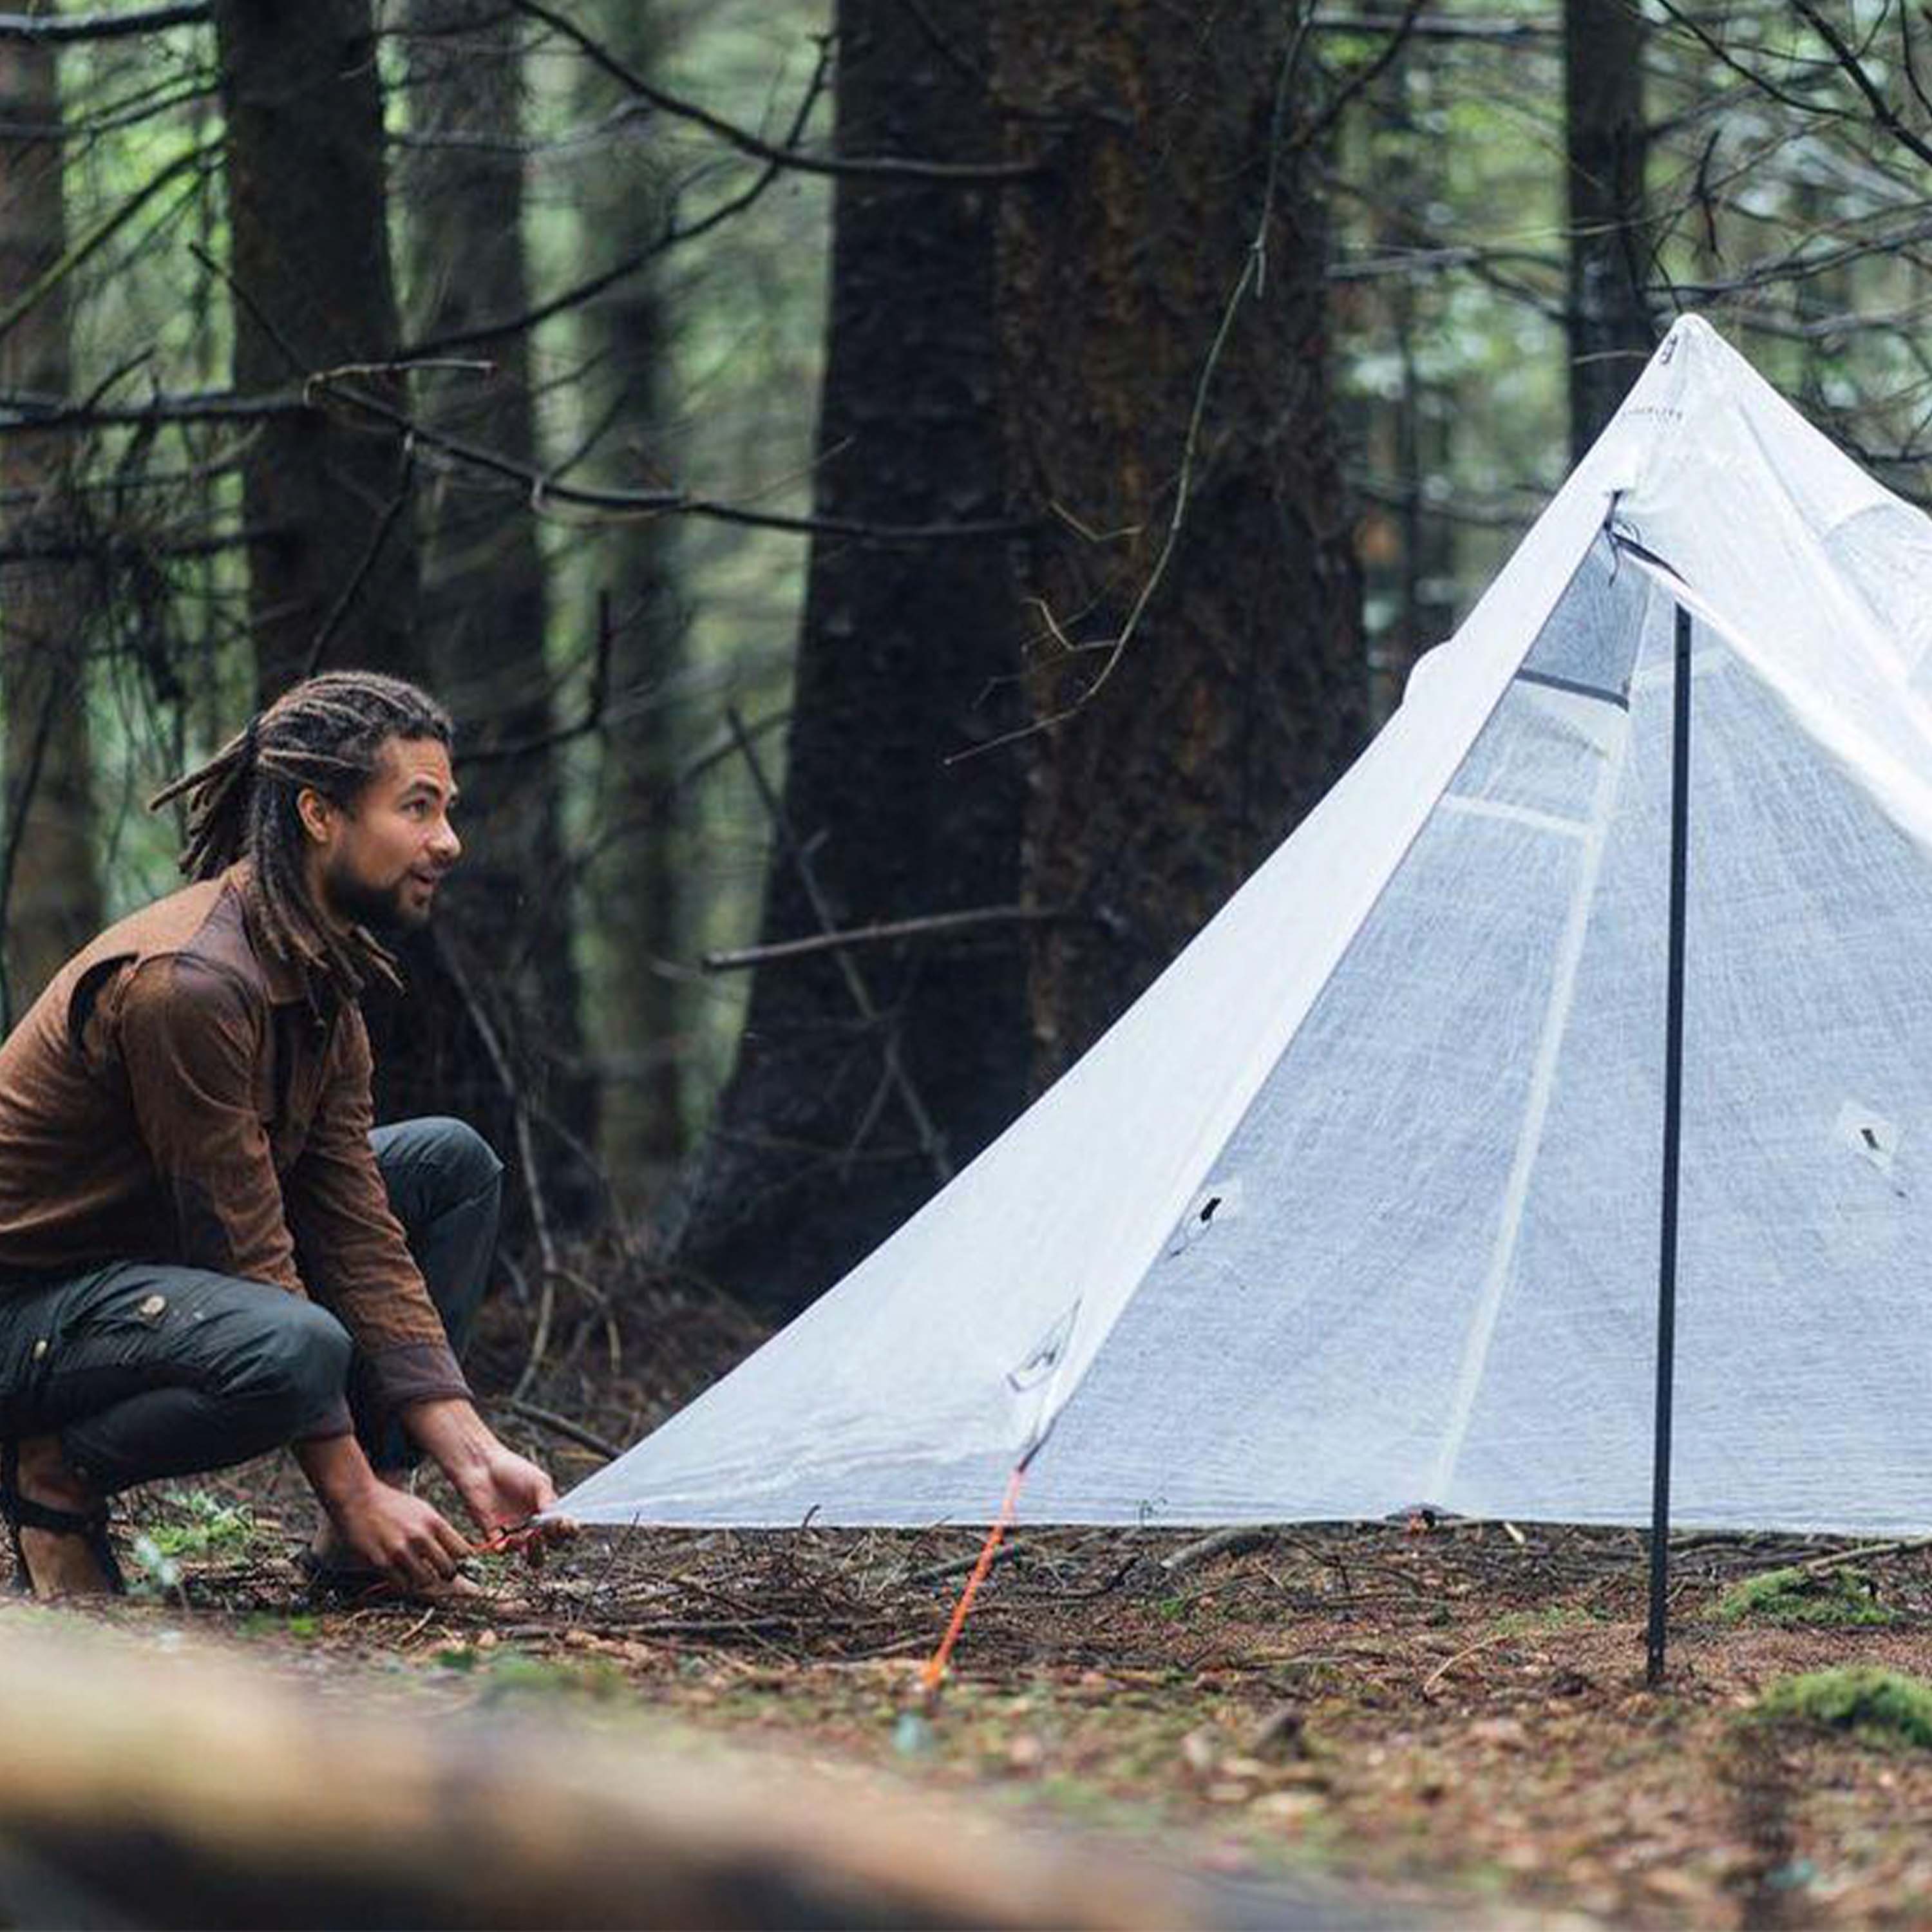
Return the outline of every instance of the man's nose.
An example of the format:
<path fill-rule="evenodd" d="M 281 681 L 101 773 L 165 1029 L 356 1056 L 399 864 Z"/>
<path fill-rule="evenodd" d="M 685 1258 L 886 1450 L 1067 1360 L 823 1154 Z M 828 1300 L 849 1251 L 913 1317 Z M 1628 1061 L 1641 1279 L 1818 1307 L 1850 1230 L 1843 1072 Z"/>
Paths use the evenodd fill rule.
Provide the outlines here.
<path fill-rule="evenodd" d="M 460 840 L 446 818 L 441 823 L 432 842 L 432 848 L 441 862 L 446 866 L 454 864 L 463 850 Z"/>

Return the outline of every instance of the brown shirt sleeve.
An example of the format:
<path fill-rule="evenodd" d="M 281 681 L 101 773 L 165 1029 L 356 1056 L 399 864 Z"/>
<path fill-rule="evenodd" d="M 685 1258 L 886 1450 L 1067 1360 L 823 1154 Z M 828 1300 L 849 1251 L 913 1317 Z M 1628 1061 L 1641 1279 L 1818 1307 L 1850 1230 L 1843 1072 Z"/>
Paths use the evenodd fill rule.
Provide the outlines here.
<path fill-rule="evenodd" d="M 268 1018 L 265 1004 L 244 982 L 220 968 L 184 956 L 146 961 L 130 970 L 120 989 L 114 1030 L 136 1123 L 176 1219 L 179 1258 L 184 1264 L 304 1294 L 266 1131 L 255 1103 L 255 1078 Z M 314 1436 L 346 1434 L 352 1425 L 345 1401 Z"/>
<path fill-rule="evenodd" d="M 415 1402 L 452 1396 L 470 1399 L 471 1392 L 448 1344 L 446 1330 L 392 1211 L 370 1143 L 372 1057 L 363 1016 L 352 1004 L 338 1017 L 308 1144 L 281 1184 L 314 1297 L 344 1321 L 357 1347 L 356 1376 L 381 1418 Z"/>

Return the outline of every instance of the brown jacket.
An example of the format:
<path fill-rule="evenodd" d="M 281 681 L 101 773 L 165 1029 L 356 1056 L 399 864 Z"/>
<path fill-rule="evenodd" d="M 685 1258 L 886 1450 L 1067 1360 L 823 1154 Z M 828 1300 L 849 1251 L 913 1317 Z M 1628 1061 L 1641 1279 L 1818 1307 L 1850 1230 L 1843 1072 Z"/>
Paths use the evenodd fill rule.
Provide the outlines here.
<path fill-rule="evenodd" d="M 178 1262 L 312 1295 L 343 1321 L 356 1346 L 363 1383 L 383 1414 L 410 1402 L 469 1392 L 388 1198 L 370 1145 L 371 1053 L 364 1020 L 353 1000 L 312 993 L 304 976 L 256 944 L 245 862 L 152 904 L 104 932 L 64 966 L 0 1048 L 0 1293 L 127 1259 Z"/>

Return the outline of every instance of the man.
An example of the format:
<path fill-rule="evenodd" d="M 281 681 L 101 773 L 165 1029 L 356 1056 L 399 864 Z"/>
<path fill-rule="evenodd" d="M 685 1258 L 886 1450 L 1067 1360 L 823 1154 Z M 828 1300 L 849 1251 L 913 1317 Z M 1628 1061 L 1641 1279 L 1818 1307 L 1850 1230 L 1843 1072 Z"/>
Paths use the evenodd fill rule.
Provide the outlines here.
<path fill-rule="evenodd" d="M 135 1483 L 231 1464 L 290 1444 L 326 1516 L 311 1564 L 421 1590 L 452 1579 L 470 1544 L 406 1484 L 419 1453 L 440 1465 L 485 1535 L 524 1523 L 555 1501 L 549 1478 L 500 1443 L 481 1420 L 456 1358 L 479 1299 L 495 1236 L 500 1166 L 479 1137 L 454 1120 L 415 1121 L 371 1132 L 370 1046 L 355 995 L 371 974 L 396 977 L 378 932 L 422 926 L 460 847 L 448 815 L 455 799 L 447 713 L 415 686 L 374 674 L 340 672 L 310 679 L 272 704 L 208 763 L 156 797 L 188 799 L 187 886 L 109 928 L 66 964 L 0 1048 L 0 1493 L 20 1586 L 47 1597 L 120 1588 L 107 1529 L 106 1499 Z"/>

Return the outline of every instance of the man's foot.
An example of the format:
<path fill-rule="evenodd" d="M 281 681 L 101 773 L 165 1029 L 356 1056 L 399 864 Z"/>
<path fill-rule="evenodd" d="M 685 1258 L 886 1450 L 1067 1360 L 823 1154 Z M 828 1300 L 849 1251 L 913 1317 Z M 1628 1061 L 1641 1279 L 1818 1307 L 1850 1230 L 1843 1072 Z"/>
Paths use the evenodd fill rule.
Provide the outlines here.
<path fill-rule="evenodd" d="M 314 1594 L 352 1604 L 419 1603 L 426 1606 L 465 1606 L 488 1598 L 490 1593 L 461 1572 L 430 1586 L 406 1586 L 392 1580 L 384 1571 L 358 1561 L 334 1541 L 321 1538 L 297 1553 L 296 1563 Z"/>
<path fill-rule="evenodd" d="M 14 1542 L 21 1581 L 41 1600 L 118 1594 L 125 1588 L 106 1537 L 104 1501 L 68 1468 L 56 1436 L 48 1435 L 7 1445 L 4 1470 L 0 1470 L 0 1504 L 14 1529 Z M 69 1520 L 59 1528 L 44 1520 L 49 1515 Z"/>

